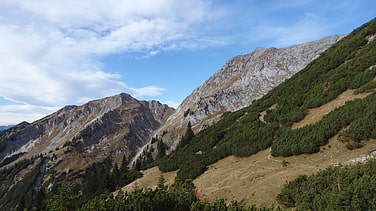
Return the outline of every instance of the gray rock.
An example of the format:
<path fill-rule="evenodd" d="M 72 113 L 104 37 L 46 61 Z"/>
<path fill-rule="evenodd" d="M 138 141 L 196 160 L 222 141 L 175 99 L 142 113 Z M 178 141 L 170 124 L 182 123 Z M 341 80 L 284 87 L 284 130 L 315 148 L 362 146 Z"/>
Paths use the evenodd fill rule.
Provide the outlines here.
<path fill-rule="evenodd" d="M 146 144 L 150 141 L 151 136 L 162 126 L 174 109 L 167 106 L 156 101 L 139 101 L 127 94 L 123 93 L 114 96 L 92 101 L 80 106 L 67 106 L 52 114 L 30 124 L 21 124 L 8 130 L 0 133 L 0 139 L 6 142 L 0 150 L 0 161 L 8 157 L 23 153 L 28 157 L 44 154 L 57 151 L 70 142 L 75 148 L 65 149 L 66 152 L 60 158 L 64 157 L 64 163 L 69 163 L 77 169 L 84 169 L 93 162 L 97 162 L 106 157 L 110 157 L 116 160 L 120 160 L 124 154 L 130 161 L 136 153 Z M 84 158 L 85 162 L 80 162 L 77 156 Z"/>
<path fill-rule="evenodd" d="M 169 131 L 163 138 L 169 145 L 175 146 L 179 140 L 179 136 L 182 135 L 189 120 L 191 122 L 194 131 L 197 132 L 219 120 L 220 116 L 227 111 L 235 111 L 251 104 L 253 100 L 256 100 L 303 68 L 333 44 L 345 35 L 336 35 L 327 37 L 314 41 L 279 49 L 258 47 L 251 54 L 237 56 L 232 58 L 225 63 L 223 67 L 197 88 L 185 99 L 177 109 L 175 113 L 170 116 L 161 131 Z"/>

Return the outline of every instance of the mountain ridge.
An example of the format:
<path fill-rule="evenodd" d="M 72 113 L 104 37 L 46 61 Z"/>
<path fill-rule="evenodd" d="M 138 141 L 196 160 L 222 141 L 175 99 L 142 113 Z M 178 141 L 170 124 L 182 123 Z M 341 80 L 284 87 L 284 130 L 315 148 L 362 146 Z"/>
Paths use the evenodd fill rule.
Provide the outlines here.
<path fill-rule="evenodd" d="M 258 48 L 252 55 L 235 57 L 226 64 L 223 71 L 233 68 L 225 81 L 215 77 L 211 78 L 212 84 L 224 84 L 222 88 L 212 90 L 206 96 L 207 102 L 198 96 L 192 96 L 193 100 L 180 108 L 176 127 L 188 130 L 174 151 L 164 154 L 166 135 L 175 131 L 161 126 L 170 123 L 175 110 L 155 101 L 139 101 L 126 94 L 121 94 L 89 102 L 81 106 L 66 106 L 55 113 L 33 123 L 20 125 L 5 132 L 0 132 L 1 148 L 1 166 L 18 162 L 13 169 L 3 168 L 0 175 L 7 177 L 0 187 L 1 193 L 0 202 L 9 200 L 19 184 L 33 188 L 33 197 L 40 186 L 49 193 L 51 197 L 60 197 L 59 192 L 55 193 L 50 189 L 64 180 L 61 189 L 74 182 L 79 186 L 91 185 L 91 190 L 97 186 L 108 186 L 106 190 L 116 190 L 118 183 L 111 182 L 117 180 L 120 171 L 118 167 L 119 159 L 123 158 L 121 169 L 128 173 L 126 164 L 145 147 L 145 151 L 135 164 L 134 169 L 148 168 L 154 166 L 165 172 L 176 172 L 175 185 L 168 190 L 163 184 L 159 184 L 156 191 L 177 191 L 181 182 L 194 180 L 199 188 L 215 190 L 214 184 L 205 185 L 205 177 L 215 181 L 223 178 L 223 170 L 233 178 L 260 181 L 267 177 L 272 180 L 262 184 L 273 186 L 273 191 L 270 195 L 276 195 L 282 180 L 274 175 L 265 175 L 275 172 L 284 176 L 288 170 L 303 170 L 298 166 L 309 164 L 310 172 L 318 171 L 318 162 L 325 161 L 325 165 L 348 159 L 339 156 L 346 154 L 356 155 L 364 153 L 368 149 L 362 147 L 374 142 L 376 135 L 375 91 L 376 87 L 376 45 L 374 39 L 376 32 L 376 18 L 332 45 L 317 58 L 312 61 L 301 70 L 247 106 L 233 112 L 227 112 L 223 109 L 218 122 L 206 127 L 197 126 L 197 122 L 192 121 L 196 135 L 191 131 L 190 124 L 185 124 L 201 114 L 210 115 L 209 102 L 212 107 L 221 100 L 212 97 L 224 87 L 228 88 L 237 81 L 244 82 L 253 77 L 254 73 L 262 73 L 265 80 L 276 71 L 266 71 L 270 61 L 281 70 L 281 61 L 271 59 L 271 55 L 278 55 L 278 49 Z M 357 90 L 351 94 L 368 92 L 357 99 L 330 109 L 316 121 L 294 129 L 293 124 L 303 121 L 309 112 L 334 100 L 350 90 Z M 248 157 L 247 165 L 259 164 L 251 170 L 246 167 L 242 177 L 232 177 L 238 173 L 237 164 L 241 162 L 239 157 Z M 82 192 L 77 191 L 75 197 L 92 196 L 86 205 L 97 204 L 101 197 L 95 196 L 96 191 Z M 222 179 L 219 190 L 232 194 L 229 179 Z M 147 144 L 158 129 L 162 133 L 151 147 Z M 254 71 L 246 77 L 241 75 L 246 66 Z M 179 143 L 179 132 L 174 139 L 170 137 L 171 145 Z M 266 62 L 254 63 L 249 62 L 252 56 Z M 230 167 L 217 171 L 227 159 Z M 101 204 L 111 203 L 120 197 L 111 198 Z M 199 200 L 200 190 L 197 190 L 194 200 Z M 138 194 L 145 197 L 139 190 L 128 194 Z M 31 156 L 31 161 L 19 159 Z M 291 174 L 284 178 L 292 179 L 295 175 Z M 29 175 L 34 175 L 33 179 L 28 182 Z M 145 189 L 145 194 L 155 193 Z M 0 204 L 0 208 L 6 206 L 5 202 Z M 232 92 L 226 96 L 236 96 Z M 40 163 L 28 164 L 36 160 Z M 234 198 L 242 202 L 244 198 Z M 271 171 L 258 171 L 265 168 Z M 184 185 L 194 187 L 193 183 Z M 14 146 L 18 141 L 23 144 Z M 196 98 L 204 103 L 197 103 Z M 132 197 L 124 197 L 124 201 Z M 285 204 L 295 204 L 281 201 Z M 315 158 L 306 160 L 305 157 Z M 163 176 L 159 181 L 163 183 Z"/>
<path fill-rule="evenodd" d="M 370 159 L 372 164 L 376 147 L 376 94 L 376 43 L 373 39 L 376 35 L 376 19 L 373 20 L 361 26 L 322 53 L 318 59 L 314 60 L 303 69 L 248 106 L 234 112 L 225 113 L 217 123 L 204 129 L 188 140 L 184 136 L 184 146 L 179 146 L 167 156 L 154 164 L 163 172 L 176 174 L 175 182 L 191 178 L 198 189 L 198 195 L 204 195 L 210 201 L 220 198 L 248 203 L 267 204 L 275 202 L 298 208 L 303 206 L 291 198 L 277 198 L 278 192 L 287 188 L 284 184 L 295 177 L 294 182 L 289 182 L 298 196 L 305 187 L 295 185 L 309 176 L 298 176 L 302 174 L 314 174 L 324 168 L 331 169 L 335 166 L 341 169 L 342 164 L 352 164 Z M 334 192 L 329 201 L 325 198 L 318 201 L 303 200 L 303 202 L 311 202 L 310 206 L 321 207 L 316 210 L 328 209 L 328 202 L 332 209 L 347 209 L 357 202 L 352 197 L 345 197 L 337 191 L 341 178 L 333 181 Z M 312 198 L 327 192 L 310 192 L 303 194 Z M 306 121 L 305 117 L 310 116 L 316 112 L 317 119 Z M 361 194 L 356 197 L 375 197 L 374 192 L 366 196 Z M 156 185 L 147 183 L 142 186 L 146 188 Z M 247 192 L 239 196 L 239 189 Z M 376 177 L 367 182 L 374 184 Z M 125 190 L 133 190 L 128 186 Z M 323 191 L 331 191 L 329 187 Z M 258 189 L 258 185 L 264 186 Z"/>
<path fill-rule="evenodd" d="M 184 99 L 177 109 L 175 113 L 170 116 L 162 130 L 169 133 L 164 132 L 164 141 L 173 147 L 177 145 L 180 137 L 183 133 L 188 122 L 191 122 L 194 131 L 197 132 L 218 121 L 222 114 L 228 111 L 235 111 L 247 106 L 264 95 L 268 91 L 290 77 L 295 73 L 302 69 L 310 62 L 316 58 L 325 50 L 346 35 L 336 35 L 325 37 L 317 40 L 280 49 L 259 47 L 249 54 L 236 56 L 228 60 L 221 68 L 202 84 L 191 92 L 192 93 Z"/>
<path fill-rule="evenodd" d="M 8 129 L 15 126 L 16 125 L 3 125 L 5 126 L 0 126 L 0 132 Z"/>
<path fill-rule="evenodd" d="M 4 131 L 0 135 L 0 139 L 8 139 L 4 149 L 0 153 L 0 160 L 21 153 L 29 153 L 28 157 L 48 153 L 62 147 L 66 142 L 77 142 L 78 146 L 85 148 L 92 144 L 99 144 L 104 141 L 107 142 L 106 136 L 111 134 L 116 141 L 125 138 L 110 133 L 125 133 L 122 135 L 130 140 L 125 140 L 127 147 L 132 150 L 129 155 L 136 153 L 137 148 L 142 146 L 149 141 L 149 137 L 165 120 L 168 115 L 173 112 L 173 109 L 156 101 L 139 101 L 127 94 L 121 92 L 121 94 L 92 101 L 80 106 L 66 106 L 54 113 L 32 123 L 20 125 L 15 127 L 13 132 L 7 133 Z"/>

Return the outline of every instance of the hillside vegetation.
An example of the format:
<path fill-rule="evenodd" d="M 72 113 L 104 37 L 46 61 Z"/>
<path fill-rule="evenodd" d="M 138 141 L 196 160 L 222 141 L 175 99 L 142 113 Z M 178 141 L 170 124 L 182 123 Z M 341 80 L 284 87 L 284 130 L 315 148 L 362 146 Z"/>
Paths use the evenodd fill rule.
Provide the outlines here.
<path fill-rule="evenodd" d="M 362 142 L 371 138 L 376 138 L 376 95 L 374 91 L 374 79 L 376 75 L 376 51 L 374 38 L 376 33 L 376 20 L 374 19 L 355 30 L 350 34 L 335 44 L 305 68 L 260 99 L 255 101 L 248 107 L 232 113 L 225 113 L 219 122 L 190 138 L 183 137 L 184 145 L 179 147 L 168 156 L 156 162 L 162 171 L 169 171 L 178 170 L 177 179 L 194 179 L 204 172 L 208 165 L 228 156 L 233 155 L 242 157 L 249 156 L 267 148 L 271 146 L 273 156 L 289 156 L 307 153 L 317 153 L 322 145 L 327 144 L 329 139 L 344 129 L 340 140 L 348 143 L 347 147 L 351 149 L 363 146 Z M 310 109 L 318 107 L 334 99 L 342 93 L 350 89 L 359 89 L 359 92 L 373 92 L 366 97 L 349 102 L 326 115 L 318 122 L 296 129 L 292 129 L 292 124 L 301 121 L 307 114 Z M 260 120 L 260 113 L 266 111 L 266 115 Z"/>
<path fill-rule="evenodd" d="M 54 160 L 54 156 L 46 157 L 42 155 L 20 162 L 9 168 L 4 167 L 0 172 L 1 185 L 0 192 L 0 208 L 8 210 L 141 210 L 283 210 L 278 206 L 267 207 L 245 206 L 236 200 L 227 204 L 223 198 L 209 203 L 200 194 L 193 181 L 219 161 L 225 158 L 237 162 L 239 157 L 263 156 L 254 162 L 261 167 L 267 161 L 274 162 L 273 166 L 287 167 L 281 174 L 290 180 L 293 176 L 285 174 L 288 170 L 309 164 L 311 171 L 304 172 L 302 167 L 302 173 L 316 173 L 310 176 L 303 175 L 286 184 L 276 199 L 282 205 L 300 210 L 375 210 L 376 196 L 374 192 L 376 182 L 375 171 L 375 159 L 355 166 L 344 166 L 332 167 L 322 171 L 318 170 L 320 159 L 310 162 L 293 162 L 293 158 L 299 159 L 307 154 L 312 155 L 339 155 L 331 152 L 345 150 L 357 150 L 365 145 L 367 140 L 376 138 L 376 41 L 376 18 L 360 27 L 331 47 L 304 69 L 249 106 L 238 111 L 225 113 L 219 122 L 194 135 L 190 122 L 176 150 L 167 155 L 162 136 L 152 139 L 158 149 L 151 148 L 135 163 L 133 171 L 128 169 L 126 157 L 119 165 L 109 158 L 101 162 L 92 164 L 81 172 L 67 172 L 58 178 L 62 182 L 50 187 L 48 182 L 44 183 L 41 189 L 34 188 L 43 173 L 39 171 L 48 159 Z M 143 174 L 138 171 L 157 166 L 164 172 L 177 171 L 174 183 L 168 187 L 164 177 L 160 176 L 155 189 L 140 189 L 136 183 L 133 191 L 125 192 L 119 191 L 119 187 L 129 184 Z M 336 99 L 343 94 L 354 90 L 354 94 L 360 94 L 359 98 L 334 107 L 326 114 L 308 124 L 303 124 L 299 127 L 293 126 L 306 118 L 310 112 Z M 265 176 L 274 172 L 266 167 L 263 175 L 250 174 L 253 181 Z M 317 154 L 329 141 L 339 143 L 329 150 Z M 15 158 L 9 158 L 0 164 L 4 166 Z M 54 180 L 54 169 L 50 168 L 52 176 L 46 181 Z M 332 159 L 326 158 L 326 166 Z M 25 178 L 17 183 L 22 174 Z M 235 169 L 228 167 L 227 172 Z M 344 148 L 337 150 L 337 146 Z"/>
<path fill-rule="evenodd" d="M 310 176 L 302 175 L 285 185 L 277 199 L 280 203 L 290 207 L 295 207 L 299 210 L 376 210 L 376 199 L 374 191 L 376 190 L 376 160 L 372 159 L 364 164 L 343 167 L 341 166 L 329 168 Z"/>

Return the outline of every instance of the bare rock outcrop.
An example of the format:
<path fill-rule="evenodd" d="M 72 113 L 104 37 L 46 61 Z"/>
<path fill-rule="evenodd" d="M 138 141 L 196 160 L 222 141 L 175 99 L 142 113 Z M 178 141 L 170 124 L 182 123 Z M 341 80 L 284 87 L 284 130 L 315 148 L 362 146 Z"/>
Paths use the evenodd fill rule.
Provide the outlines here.
<path fill-rule="evenodd" d="M 120 159 L 125 155 L 130 160 L 136 155 L 139 149 L 149 142 L 152 134 L 162 126 L 166 120 L 175 110 L 167 106 L 156 101 L 139 101 L 127 94 L 123 93 L 114 96 L 92 101 L 80 106 L 67 106 L 52 114 L 30 124 L 24 123 L 5 131 L 0 132 L 0 139 L 3 144 L 0 148 L 0 161 L 10 157 L 22 155 L 25 157 L 30 157 L 42 154 L 45 155 L 52 154 L 59 155 L 58 159 L 63 161 L 55 168 L 59 172 L 63 172 L 67 170 L 77 170 L 84 169 L 92 163 L 99 162 L 105 158 L 110 157 L 116 160 Z"/>
<path fill-rule="evenodd" d="M 223 67 L 197 88 L 180 104 L 175 113 L 170 116 L 161 131 L 160 136 L 164 130 L 164 141 L 173 147 L 179 142 L 179 136 L 183 133 L 189 120 L 195 132 L 197 132 L 219 120 L 220 116 L 227 111 L 235 111 L 251 104 L 253 100 L 260 98 L 270 90 L 303 68 L 333 44 L 343 37 L 343 35 L 336 35 L 327 37 L 314 41 L 279 49 L 258 47 L 251 54 L 237 56 L 232 58 L 225 63 Z"/>

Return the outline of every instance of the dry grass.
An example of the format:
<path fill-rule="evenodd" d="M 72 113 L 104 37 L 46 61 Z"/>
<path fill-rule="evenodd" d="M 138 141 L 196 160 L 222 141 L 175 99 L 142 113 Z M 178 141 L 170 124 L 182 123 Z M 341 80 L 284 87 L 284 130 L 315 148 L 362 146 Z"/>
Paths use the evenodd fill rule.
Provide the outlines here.
<path fill-rule="evenodd" d="M 376 140 L 367 141 L 365 147 L 350 151 L 345 148 L 345 144 L 338 141 L 338 134 L 329 140 L 328 144 L 322 147 L 319 153 L 288 157 L 272 157 L 270 154 L 270 148 L 246 158 L 242 158 L 230 156 L 215 163 L 209 166 L 208 170 L 194 181 L 197 188 L 198 194 L 206 200 L 211 201 L 222 198 L 229 202 L 234 199 L 243 204 L 256 204 L 257 206 L 277 204 L 276 197 L 285 183 L 294 179 L 299 175 L 304 174 L 309 175 L 326 168 L 330 166 L 334 166 L 340 163 L 347 164 L 353 163 L 355 159 L 369 156 L 369 152 L 376 149 Z M 365 93 L 357 95 L 353 94 L 354 90 L 347 90 L 332 101 L 320 107 L 311 109 L 303 120 L 293 125 L 294 129 L 317 122 L 325 115 L 336 108 L 342 106 L 347 101 L 365 97 L 371 93 Z M 144 171 L 144 177 L 125 187 L 123 190 L 132 190 L 136 183 L 143 188 L 152 188 L 156 187 L 160 173 L 159 169 L 157 167 Z M 164 174 L 168 184 L 172 184 L 177 172 L 172 172 Z M 281 166 L 284 159 L 289 164 L 285 167 Z M 276 108 L 274 104 L 270 109 Z M 262 118 L 266 112 L 261 113 Z"/>
<path fill-rule="evenodd" d="M 265 150 L 246 158 L 242 158 L 231 156 L 221 160 L 214 164 L 209 166 L 208 170 L 194 181 L 199 195 L 205 200 L 211 201 L 222 198 L 229 202 L 234 199 L 246 205 L 255 204 L 258 206 L 277 204 L 276 197 L 285 183 L 294 179 L 299 175 L 304 174 L 309 175 L 326 168 L 330 166 L 334 166 L 340 163 L 345 164 L 351 164 L 353 159 L 368 156 L 370 150 L 376 148 L 376 140 L 371 140 L 367 142 L 365 147 L 350 151 L 345 148 L 344 143 L 337 141 L 337 135 L 329 140 L 329 144 L 322 147 L 320 153 L 288 157 L 270 157 L 270 149 Z M 135 187 L 144 188 L 156 188 L 161 173 L 157 167 L 143 171 L 144 176 L 121 189 L 124 191 L 132 191 Z M 176 176 L 176 171 L 172 172 L 163 173 L 167 185 L 172 185 Z M 283 167 L 281 163 L 284 159 L 288 163 L 287 167 Z"/>
<path fill-rule="evenodd" d="M 144 188 L 144 189 L 148 188 L 152 188 L 153 189 L 157 187 L 158 181 L 161 174 L 162 174 L 166 181 L 165 185 L 170 185 L 174 183 L 174 180 L 176 176 L 177 171 L 162 173 L 159 169 L 158 167 L 154 167 L 141 172 L 143 173 L 143 177 L 138 179 L 137 180 L 122 188 L 123 193 L 124 192 L 129 191 L 127 192 L 134 190 L 135 187 Z"/>
<path fill-rule="evenodd" d="M 327 167 L 336 165 L 339 163 L 349 163 L 351 159 L 367 156 L 370 147 L 376 145 L 376 140 L 372 140 L 368 142 L 366 147 L 351 151 L 347 150 L 341 142 L 337 141 L 336 135 L 330 141 L 328 145 L 322 147 L 321 152 L 316 154 L 295 156 L 284 158 L 280 157 L 274 158 L 270 158 L 270 153 L 268 149 L 246 158 L 242 158 L 230 156 L 210 166 L 206 172 L 194 181 L 200 194 L 204 195 L 207 200 L 212 201 L 216 199 L 223 198 L 229 201 L 236 200 L 244 204 L 268 205 L 277 204 L 276 197 L 285 183 L 302 174 L 309 175 Z M 288 162 L 287 167 L 283 167 L 281 163 L 284 160 Z"/>
<path fill-rule="evenodd" d="M 324 116 L 336 108 L 337 108 L 344 105 L 346 101 L 350 101 L 356 99 L 363 98 L 367 96 L 372 93 L 362 93 L 357 95 L 353 94 L 355 90 L 347 90 L 341 94 L 335 99 L 319 107 L 310 109 L 304 119 L 299 122 L 295 123 L 292 125 L 292 129 L 297 129 L 305 126 L 311 124 L 318 122 Z"/>
<path fill-rule="evenodd" d="M 284 158 L 280 157 L 275 158 L 270 156 L 270 149 L 265 150 L 260 152 L 255 155 L 245 158 L 230 156 L 210 166 L 205 173 L 195 180 L 199 193 L 203 194 L 210 201 L 220 198 L 226 199 L 227 201 L 236 200 L 245 204 L 269 205 L 276 204 L 276 197 L 284 184 L 301 174 L 311 174 L 339 163 L 351 163 L 352 159 L 365 157 L 371 148 L 376 148 L 376 140 L 372 140 L 368 142 L 366 147 L 350 151 L 346 149 L 343 143 L 337 141 L 338 134 L 329 140 L 329 144 L 322 147 L 320 153 L 288 157 Z M 311 109 L 303 120 L 293 125 L 293 129 L 299 128 L 317 122 L 325 115 L 336 108 L 345 104 L 345 102 L 359 98 L 363 98 L 371 93 L 364 93 L 357 95 L 353 94 L 354 90 L 347 90 L 340 95 L 335 99 L 320 107 Z M 283 167 L 281 163 L 284 159 L 288 163 L 288 167 Z M 275 108 L 274 104 L 269 110 Z M 266 115 L 264 111 L 261 116 Z"/>

